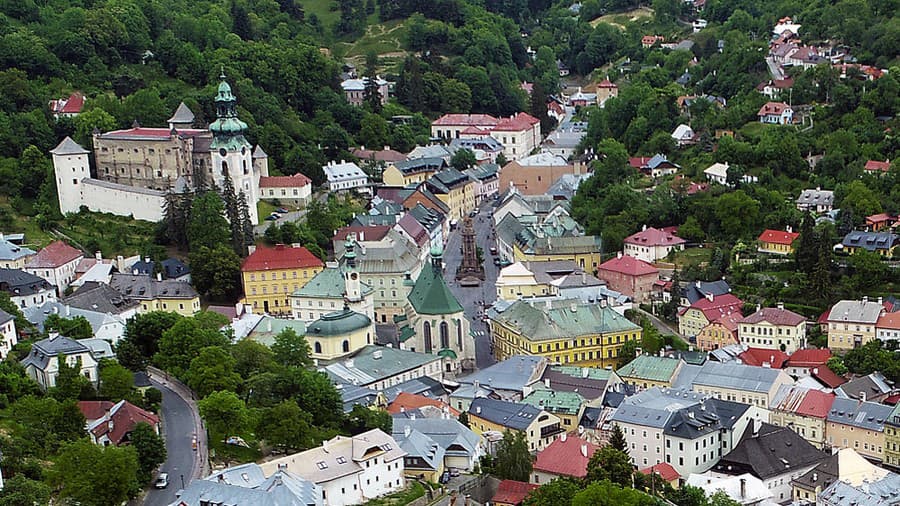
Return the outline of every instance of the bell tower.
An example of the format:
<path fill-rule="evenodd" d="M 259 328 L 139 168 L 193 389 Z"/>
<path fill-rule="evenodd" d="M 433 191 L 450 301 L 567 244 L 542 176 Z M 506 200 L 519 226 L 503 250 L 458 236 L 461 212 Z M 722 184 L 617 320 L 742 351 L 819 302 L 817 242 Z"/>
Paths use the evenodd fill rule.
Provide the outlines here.
<path fill-rule="evenodd" d="M 257 206 L 258 196 L 259 174 L 254 168 L 252 156 L 252 146 L 243 135 L 248 126 L 237 117 L 236 99 L 223 73 L 220 77 L 221 81 L 218 87 L 215 102 L 217 119 L 208 126 L 214 137 L 210 146 L 212 165 L 212 179 L 221 190 L 226 174 L 231 178 L 236 194 L 244 193 L 246 197 L 252 224 L 258 223 Z"/>
<path fill-rule="evenodd" d="M 345 251 L 344 256 L 345 264 L 343 269 L 343 273 L 345 285 L 345 297 L 346 301 L 351 303 L 360 302 L 362 298 L 361 283 L 356 264 L 356 250 L 355 252 L 356 242 L 355 238 L 351 235 L 347 239 L 345 243 Z"/>

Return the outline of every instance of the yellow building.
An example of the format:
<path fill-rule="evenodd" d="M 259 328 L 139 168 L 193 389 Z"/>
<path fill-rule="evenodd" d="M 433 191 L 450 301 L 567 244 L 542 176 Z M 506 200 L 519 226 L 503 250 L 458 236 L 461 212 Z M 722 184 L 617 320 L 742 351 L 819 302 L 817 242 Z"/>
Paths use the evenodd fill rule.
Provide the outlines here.
<path fill-rule="evenodd" d="M 573 431 L 578 427 L 582 415 L 587 404 L 587 400 L 577 392 L 561 390 L 551 390 L 542 384 L 538 383 L 536 388 L 529 394 L 522 399 L 522 403 L 530 405 L 548 412 L 559 417 L 563 427 L 566 431 Z"/>
<path fill-rule="evenodd" d="M 786 385 L 781 387 L 773 403 L 770 407 L 770 415 L 771 423 L 778 426 L 790 428 L 817 448 L 823 449 L 826 441 L 826 418 L 835 398 L 834 394 L 811 389 Z"/>
<path fill-rule="evenodd" d="M 345 309 L 327 314 L 307 325 L 306 339 L 309 344 L 312 358 L 330 360 L 347 355 L 375 342 L 375 330 L 373 321 L 367 316 L 345 308 Z"/>
<path fill-rule="evenodd" d="M 529 449 L 532 453 L 541 451 L 555 441 L 564 430 L 560 425 L 560 418 L 532 405 L 480 397 L 473 400 L 468 410 L 469 428 L 481 437 L 485 432 L 503 433 L 507 431 L 524 433 Z"/>
<path fill-rule="evenodd" d="M 514 301 L 506 310 L 489 312 L 491 334 L 495 356 L 499 361 L 515 355 L 546 356 L 550 361 L 562 364 L 575 364 L 584 366 L 613 367 L 618 363 L 621 349 L 627 341 L 640 341 L 642 334 L 642 329 L 610 308 L 603 302 L 599 304 L 585 304 L 578 300 L 548 300 L 538 302 L 523 300 Z"/>
<path fill-rule="evenodd" d="M 790 228 L 786 231 L 770 230 L 768 229 L 762 232 L 758 239 L 759 244 L 758 249 L 759 252 L 779 255 L 789 255 L 793 253 L 793 244 L 799 236 L 799 233 L 793 233 Z"/>
<path fill-rule="evenodd" d="M 159 311 L 171 311 L 186 316 L 193 316 L 201 310 L 199 295 L 193 287 L 187 282 L 170 279 L 158 279 L 145 275 L 121 274 L 113 274 L 110 281 L 110 286 L 124 295 L 133 299 L 139 303 L 141 307 L 140 312 Z"/>
<path fill-rule="evenodd" d="M 842 300 L 835 304 L 829 312 L 827 319 L 828 348 L 835 350 L 849 350 L 863 345 L 876 338 L 876 324 L 883 310 L 881 302 L 869 301 L 867 297 L 863 297 L 861 301 L 849 300 Z"/>
<path fill-rule="evenodd" d="M 897 405 L 885 421 L 884 432 L 884 456 L 883 463 L 886 465 L 896 469 L 900 469 L 900 405 Z"/>
<path fill-rule="evenodd" d="M 842 398 L 835 398 L 827 417 L 826 431 L 827 443 L 831 448 L 852 448 L 860 455 L 879 462 L 883 461 L 885 440 L 884 434 L 885 422 L 890 416 L 894 408 L 890 406 L 873 402 L 860 402 L 856 399 Z"/>
<path fill-rule="evenodd" d="M 423 182 L 447 165 L 442 158 L 420 158 L 418 159 L 400 161 L 392 163 L 384 170 L 382 177 L 384 184 L 388 186 L 406 186 L 412 184 Z"/>
<path fill-rule="evenodd" d="M 684 363 L 681 359 L 648 355 L 639 355 L 633 360 L 620 368 L 616 372 L 623 382 L 645 390 L 653 387 L 670 388 L 674 379 L 680 371 Z"/>
<path fill-rule="evenodd" d="M 729 345 L 738 343 L 738 323 L 742 318 L 741 313 L 733 313 L 721 316 L 707 325 L 697 334 L 696 339 L 697 346 L 700 350 L 707 351 L 712 351 Z"/>
<path fill-rule="evenodd" d="M 522 262 L 573 261 L 581 268 L 589 272 L 595 271 L 602 262 L 600 252 L 600 237 L 589 235 L 556 237 L 546 236 L 540 237 L 535 235 L 524 240 L 517 241 L 513 246 L 513 261 Z"/>
<path fill-rule="evenodd" d="M 426 182 L 426 187 L 445 204 L 449 207 L 448 219 L 453 220 L 460 220 L 476 208 L 476 183 L 467 175 L 453 168 L 448 168 L 432 175 Z"/>
<path fill-rule="evenodd" d="M 303 246 L 292 246 L 278 245 L 274 248 L 259 247 L 244 260 L 241 270 L 245 304 L 251 305 L 254 313 L 280 314 L 291 315 L 290 295 L 298 290 L 324 268 L 324 263 Z"/>

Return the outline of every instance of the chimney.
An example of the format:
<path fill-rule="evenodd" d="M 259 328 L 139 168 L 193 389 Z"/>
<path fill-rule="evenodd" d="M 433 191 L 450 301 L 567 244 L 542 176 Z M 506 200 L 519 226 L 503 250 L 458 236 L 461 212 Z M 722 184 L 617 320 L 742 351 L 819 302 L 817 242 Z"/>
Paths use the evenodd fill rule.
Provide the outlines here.
<path fill-rule="evenodd" d="M 589 375 L 589 368 L 587 367 L 582 367 L 582 378 L 587 378 Z"/>
<path fill-rule="evenodd" d="M 59 337 L 59 333 L 54 331 L 52 331 L 48 333 L 48 336 L 51 341 L 58 337 Z"/>
<path fill-rule="evenodd" d="M 70 316 L 70 311 L 71 309 L 69 305 L 65 305 L 64 308 L 64 313 L 66 317 Z"/>
<path fill-rule="evenodd" d="M 777 308 L 780 310 L 784 310 L 784 302 L 778 302 L 777 304 Z"/>
<path fill-rule="evenodd" d="M 624 254 L 620 251 L 618 252 L 617 253 L 617 259 L 621 259 L 623 255 Z"/>
<path fill-rule="evenodd" d="M 793 230 L 791 226 L 787 226 L 786 228 L 786 232 L 788 233 L 792 233 L 793 231 Z"/>
<path fill-rule="evenodd" d="M 812 476 L 812 481 L 815 482 L 816 482 L 818 477 L 817 472 L 814 472 Z"/>
<path fill-rule="evenodd" d="M 271 319 L 267 319 L 267 323 L 266 328 L 267 328 L 267 332 L 271 333 L 273 328 L 272 325 L 272 321 Z"/>
<path fill-rule="evenodd" d="M 224 474 L 220 474 L 218 477 L 218 482 L 224 484 L 226 483 L 225 479 Z"/>
<path fill-rule="evenodd" d="M 407 438 L 409 438 L 411 434 L 411 427 L 408 425 L 407 424 L 404 428 L 404 436 Z"/>
<path fill-rule="evenodd" d="M 551 382 L 550 378 L 545 378 L 544 380 L 544 384 L 546 388 L 550 389 L 551 387 Z"/>
<path fill-rule="evenodd" d="M 695 285 L 697 289 L 700 289 L 701 287 L 701 281 L 697 280 L 696 282 L 695 280 Z"/>
<path fill-rule="evenodd" d="M 868 296 L 863 296 L 862 298 L 862 302 L 863 304 L 867 304 L 868 302 Z"/>
<path fill-rule="evenodd" d="M 746 497 L 746 479 L 741 477 L 740 482 L 740 496 L 742 500 Z"/>
<path fill-rule="evenodd" d="M 758 437 L 761 426 L 761 421 L 757 418 L 753 418 L 752 421 L 753 426 L 752 429 L 752 433 L 753 437 Z"/>
<path fill-rule="evenodd" d="M 759 304 L 756 305 L 756 310 L 757 312 L 761 310 L 761 305 Z"/>
<path fill-rule="evenodd" d="M 586 458 L 588 457 L 588 449 L 587 444 L 583 444 L 585 443 L 581 444 L 580 449 L 582 456 Z"/>
<path fill-rule="evenodd" d="M 860 391 L 860 395 L 859 397 L 861 402 L 863 402 L 863 403 L 867 401 L 867 396 L 865 391 Z"/>
<path fill-rule="evenodd" d="M 409 415 L 409 418 L 412 420 L 416 420 L 416 414 L 415 412 L 411 412 Z"/>
<path fill-rule="evenodd" d="M 102 252 L 100 251 L 96 251 L 95 254 L 95 258 L 97 261 L 101 261 L 102 259 Z"/>
<path fill-rule="evenodd" d="M 480 406 L 477 406 L 476 409 L 476 414 L 479 414 L 480 415 L 482 410 Z"/>
<path fill-rule="evenodd" d="M 162 281 L 162 273 L 160 272 L 159 271 L 156 275 L 156 280 L 160 282 Z"/>
<path fill-rule="evenodd" d="M 646 231 L 647 227 L 645 223 L 642 227 L 642 231 Z"/>
<path fill-rule="evenodd" d="M 146 263 L 150 263 L 151 260 L 149 256 L 148 257 L 144 257 L 145 264 Z"/>
<path fill-rule="evenodd" d="M 560 438 L 562 442 L 565 442 L 567 439 L 567 434 L 565 431 L 561 436 Z"/>
<path fill-rule="evenodd" d="M 877 300 L 877 303 L 880 305 L 884 304 L 883 303 L 883 297 L 879 296 Z"/>

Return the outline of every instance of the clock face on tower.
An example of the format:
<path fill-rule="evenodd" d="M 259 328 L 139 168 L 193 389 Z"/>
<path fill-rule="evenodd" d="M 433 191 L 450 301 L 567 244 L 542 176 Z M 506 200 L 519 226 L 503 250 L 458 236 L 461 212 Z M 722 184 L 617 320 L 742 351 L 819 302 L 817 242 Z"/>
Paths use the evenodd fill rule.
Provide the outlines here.
<path fill-rule="evenodd" d="M 225 157 L 227 154 L 227 150 L 224 148 L 220 148 L 219 153 L 222 157 Z"/>
<path fill-rule="evenodd" d="M 356 280 L 358 276 L 357 273 L 351 273 L 350 278 L 355 281 Z"/>

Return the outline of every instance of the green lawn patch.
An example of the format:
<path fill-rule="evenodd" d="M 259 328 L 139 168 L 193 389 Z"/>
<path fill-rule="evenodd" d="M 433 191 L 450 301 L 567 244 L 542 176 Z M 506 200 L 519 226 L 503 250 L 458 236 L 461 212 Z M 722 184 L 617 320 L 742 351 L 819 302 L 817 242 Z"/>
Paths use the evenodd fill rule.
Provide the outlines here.
<path fill-rule="evenodd" d="M 377 23 L 367 26 L 365 34 L 352 42 L 344 42 L 340 44 L 340 50 L 347 58 L 363 57 L 370 52 L 375 52 L 381 59 L 392 59 L 400 57 L 405 53 L 405 47 L 408 34 L 408 29 L 404 20 L 392 20 L 385 23 Z M 364 63 L 361 59 L 359 63 Z"/>
<path fill-rule="evenodd" d="M 271 213 L 276 211 L 277 207 L 271 203 L 266 201 L 260 200 L 257 205 L 257 210 L 259 219 L 259 223 L 264 223 L 266 217 L 272 214 Z"/>
<path fill-rule="evenodd" d="M 756 141 L 762 136 L 763 132 L 769 125 L 756 121 L 750 122 L 741 127 L 739 131 L 742 136 L 745 140 Z"/>
<path fill-rule="evenodd" d="M 105 213 L 80 212 L 76 214 L 71 214 L 58 223 L 55 229 L 69 238 L 88 253 L 100 250 L 105 258 L 114 258 L 118 255 L 129 256 L 140 253 L 153 243 L 158 224 Z"/>
<path fill-rule="evenodd" d="M 313 14 L 318 18 L 322 25 L 326 30 L 330 32 L 339 19 L 340 13 L 337 6 L 337 2 L 318 0 L 298 0 L 303 9 L 307 19 Z"/>
<path fill-rule="evenodd" d="M 682 268 L 688 265 L 695 265 L 710 261 L 712 249 L 708 248 L 697 248 L 688 248 L 675 254 L 674 260 L 678 267 Z M 668 257 L 665 261 L 671 261 Z"/>
<path fill-rule="evenodd" d="M 405 490 L 384 497 L 373 499 L 364 503 L 364 506 L 400 506 L 405 505 L 425 495 L 425 487 L 417 481 L 408 480 L 408 484 Z"/>
<path fill-rule="evenodd" d="M 258 446 L 258 442 L 252 439 L 249 435 L 245 434 L 241 435 L 250 447 L 246 448 L 242 446 L 228 444 L 224 443 L 227 436 L 210 432 L 209 437 L 210 459 L 213 461 L 223 463 L 226 465 L 233 465 L 240 463 L 254 462 L 260 459 L 262 456 Z"/>
<path fill-rule="evenodd" d="M 644 18 L 653 18 L 653 10 L 647 7 L 641 7 L 633 10 L 624 12 L 607 14 L 590 21 L 590 26 L 595 27 L 601 23 L 606 23 L 617 27 L 624 30 L 626 24 L 636 22 Z"/>

